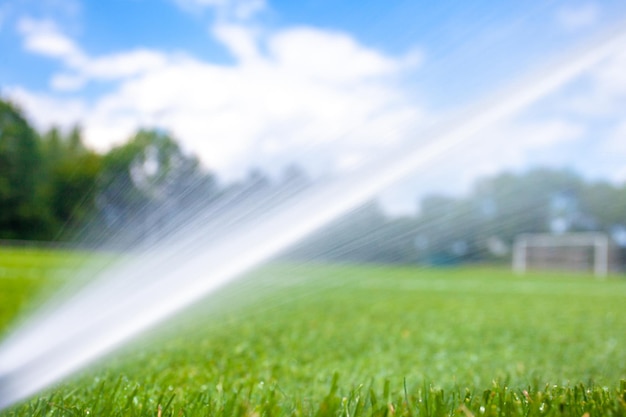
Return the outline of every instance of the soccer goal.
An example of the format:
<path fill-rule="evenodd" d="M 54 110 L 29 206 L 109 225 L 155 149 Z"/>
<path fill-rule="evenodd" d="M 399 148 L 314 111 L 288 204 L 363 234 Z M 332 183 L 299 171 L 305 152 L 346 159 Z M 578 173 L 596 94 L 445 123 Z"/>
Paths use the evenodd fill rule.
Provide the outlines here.
<path fill-rule="evenodd" d="M 599 277 L 605 276 L 611 271 L 615 269 L 612 243 L 610 238 L 607 234 L 591 232 L 587 233 L 573 233 L 557 235 L 551 234 L 524 234 L 517 237 L 514 243 L 513 254 L 513 270 L 522 274 L 528 270 L 550 270 L 585 271 L 592 272 Z"/>

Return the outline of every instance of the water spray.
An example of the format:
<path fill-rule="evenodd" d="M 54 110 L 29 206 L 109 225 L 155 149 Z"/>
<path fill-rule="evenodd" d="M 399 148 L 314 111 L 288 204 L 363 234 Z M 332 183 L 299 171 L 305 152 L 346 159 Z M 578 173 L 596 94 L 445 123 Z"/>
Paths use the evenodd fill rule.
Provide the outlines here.
<path fill-rule="evenodd" d="M 625 49 L 626 33 L 619 32 L 587 46 L 548 69 L 517 83 L 511 88 L 476 106 L 447 125 L 452 127 L 430 132 L 419 144 L 406 145 L 335 181 L 315 186 L 274 208 L 266 210 L 252 222 L 247 222 L 215 240 L 207 239 L 208 229 L 198 222 L 193 232 L 180 239 L 169 239 L 156 244 L 123 264 L 105 271 L 73 297 L 53 310 L 40 315 L 12 334 L 0 346 L 0 410 L 30 396 L 86 366 L 142 332 L 197 301 L 246 272 L 261 264 L 343 214 L 363 203 L 393 183 L 435 162 L 452 149 L 465 144 L 483 130 L 504 119 L 515 115 L 556 90 L 605 58 Z"/>

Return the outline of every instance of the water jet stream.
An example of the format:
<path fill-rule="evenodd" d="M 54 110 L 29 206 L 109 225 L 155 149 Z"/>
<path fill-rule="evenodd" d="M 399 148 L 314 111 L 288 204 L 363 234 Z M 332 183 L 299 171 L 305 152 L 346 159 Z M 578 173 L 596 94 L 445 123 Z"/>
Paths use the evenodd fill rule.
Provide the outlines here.
<path fill-rule="evenodd" d="M 523 110 L 533 103 L 559 88 L 605 58 L 624 49 L 626 33 L 618 32 L 586 47 L 549 69 L 527 79 L 467 112 L 452 123 L 453 127 L 430 133 L 427 141 L 397 150 L 353 173 L 328 184 L 317 186 L 274 209 L 267 211 L 245 227 L 239 227 L 218 242 L 207 242 L 206 231 L 201 227 L 183 242 L 167 241 L 157 245 L 132 261 L 104 272 L 98 279 L 64 304 L 19 329 L 0 345 L 0 410 L 30 396 L 78 370 L 142 332 L 272 257 L 339 216 L 354 208 L 394 182 L 438 159 L 484 129 Z"/>

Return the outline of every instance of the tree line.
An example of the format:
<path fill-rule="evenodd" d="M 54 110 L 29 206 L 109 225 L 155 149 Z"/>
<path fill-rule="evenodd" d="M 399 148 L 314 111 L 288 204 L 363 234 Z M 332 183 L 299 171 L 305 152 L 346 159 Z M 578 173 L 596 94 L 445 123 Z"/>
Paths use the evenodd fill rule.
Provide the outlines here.
<path fill-rule="evenodd" d="M 515 237 L 523 233 L 543 233 L 606 232 L 621 249 L 622 256 L 626 255 L 626 184 L 617 185 L 604 181 L 590 182 L 571 170 L 563 169 L 535 168 L 521 173 L 506 172 L 478 180 L 467 194 L 459 197 L 434 194 L 423 197 L 419 202 L 419 208 L 414 215 L 398 218 L 388 218 L 376 203 L 371 203 L 331 225 L 308 240 L 295 253 L 301 256 L 313 254 L 321 259 L 394 263 L 417 263 L 433 265 L 479 262 L 509 262 Z"/>
<path fill-rule="evenodd" d="M 280 178 L 272 178 L 259 170 L 251 170 L 247 178 L 235 183 L 221 183 L 215 174 L 202 168 L 197 157 L 185 153 L 171 135 L 162 130 L 139 130 L 125 142 L 104 153 L 96 152 L 86 146 L 79 126 L 63 133 L 56 127 L 40 134 L 35 130 L 18 107 L 10 102 L 0 99 L 0 239 L 101 242 L 111 238 L 121 239 L 130 244 L 140 243 L 153 236 L 152 231 L 160 230 L 161 236 L 174 231 L 201 210 L 217 217 L 226 213 L 237 213 L 238 220 L 253 219 L 255 212 L 246 208 L 267 206 L 274 200 L 294 195 L 314 184 L 296 164 L 285 168 Z M 539 168 L 520 173 L 503 173 L 477 181 L 471 191 L 464 196 L 429 195 L 421 199 L 416 213 L 400 218 L 387 216 L 375 200 L 327 226 L 284 254 L 286 258 L 337 261 L 440 264 L 505 260 L 509 255 L 512 242 L 518 234 L 538 232 L 604 231 L 612 235 L 618 244 L 626 247 L 626 186 L 602 181 L 589 182 L 571 170 Z"/>
<path fill-rule="evenodd" d="M 203 168 L 196 156 L 185 153 L 175 139 L 166 131 L 155 129 L 139 130 L 125 142 L 104 153 L 99 153 L 86 146 L 80 127 L 76 127 L 65 133 L 54 127 L 40 134 L 32 126 L 18 107 L 9 101 L 0 100 L 0 239 L 58 241 L 102 242 L 110 238 L 123 239 L 128 243 L 139 242 L 148 238 L 155 229 L 162 235 L 176 225 L 172 218 L 192 217 L 195 212 L 212 207 L 215 215 L 239 210 L 240 221 L 244 216 L 242 206 L 260 203 L 264 194 L 281 192 L 286 195 L 304 187 L 309 182 L 303 171 L 294 165 L 286 167 L 279 181 L 273 181 L 259 169 L 252 169 L 244 180 L 221 185 L 215 174 Z"/>
<path fill-rule="evenodd" d="M 149 205 L 167 198 L 166 194 L 177 187 L 186 187 L 185 182 L 193 182 L 196 188 L 204 188 L 203 192 L 211 192 L 215 181 L 212 175 L 201 170 L 197 158 L 185 155 L 175 141 L 166 132 L 140 130 L 125 143 L 105 153 L 98 153 L 86 146 L 80 128 L 76 127 L 65 133 L 54 127 L 42 134 L 36 132 L 18 108 L 10 102 L 0 100 L 0 239 L 65 240 L 74 238 L 91 225 L 124 223 L 141 214 Z"/>

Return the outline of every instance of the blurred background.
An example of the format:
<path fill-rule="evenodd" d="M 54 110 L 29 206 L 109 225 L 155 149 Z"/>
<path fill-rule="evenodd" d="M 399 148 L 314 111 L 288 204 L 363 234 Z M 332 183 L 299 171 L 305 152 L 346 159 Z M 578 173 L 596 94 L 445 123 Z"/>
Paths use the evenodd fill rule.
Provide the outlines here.
<path fill-rule="evenodd" d="M 313 187 L 358 171 L 381 154 L 419 145 L 432 129 L 447 129 L 464 110 L 530 72 L 538 71 L 625 20 L 626 4 L 620 1 L 475 2 L 400 2 L 219 0 L 117 0 L 104 2 L 45 0 L 24 0 L 0 3 L 0 238 L 12 246 L 21 241 L 51 242 L 91 247 L 107 245 L 127 248 L 165 237 L 201 211 L 213 219 L 230 216 L 221 226 L 254 219 L 256 213 Z M 563 235 L 594 232 L 581 245 L 586 249 L 573 257 L 592 269 L 596 236 L 608 239 L 612 270 L 623 270 L 626 228 L 626 53 L 611 57 L 523 113 L 484 130 L 349 215 L 335 222 L 282 255 L 289 258 L 437 265 L 510 262 L 521 234 Z"/>

